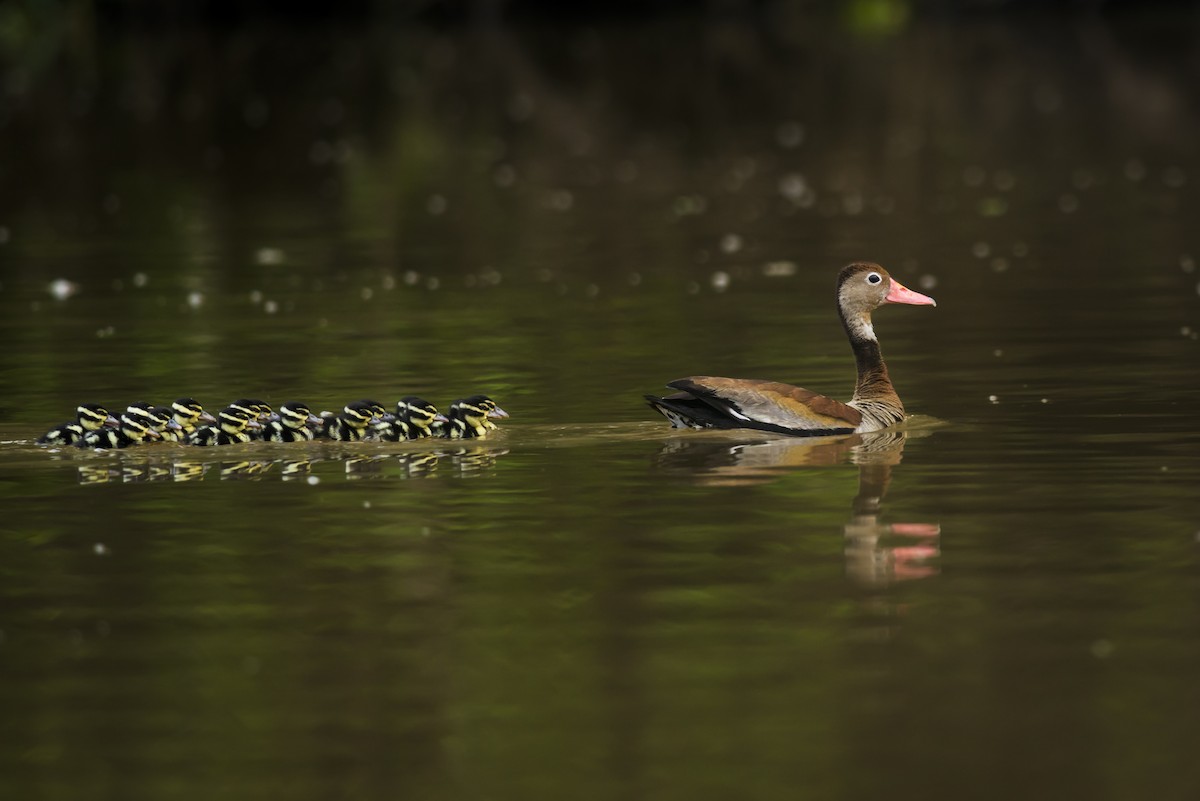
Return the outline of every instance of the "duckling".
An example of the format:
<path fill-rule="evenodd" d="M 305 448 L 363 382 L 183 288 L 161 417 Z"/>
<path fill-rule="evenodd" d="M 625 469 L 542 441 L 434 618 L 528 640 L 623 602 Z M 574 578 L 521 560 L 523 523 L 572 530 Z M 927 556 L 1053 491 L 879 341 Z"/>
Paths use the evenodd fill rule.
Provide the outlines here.
<path fill-rule="evenodd" d="M 106 426 L 116 427 L 120 422 L 101 405 L 92 403 L 83 403 L 77 407 L 75 420 L 64 423 L 51 429 L 36 440 L 37 445 L 68 445 L 75 444 L 89 432 L 97 431 Z"/>
<path fill-rule="evenodd" d="M 432 436 L 432 426 L 436 423 L 444 423 L 448 421 L 447 417 L 439 413 L 434 405 L 416 396 L 406 396 L 397 403 L 396 414 L 374 425 L 375 434 L 380 439 L 387 441 L 395 441 L 426 438 Z"/>
<path fill-rule="evenodd" d="M 127 407 L 125 414 L 140 422 L 159 435 L 156 439 L 162 439 L 164 433 L 177 431 L 181 427 L 172 419 L 172 410 L 168 407 L 157 407 L 145 402 L 137 402 Z"/>
<path fill-rule="evenodd" d="M 216 422 L 216 417 L 204 410 L 200 403 L 193 399 L 187 397 L 176 399 L 168 409 L 175 422 L 179 425 L 179 429 L 163 431 L 163 440 L 186 443 L 191 434 L 195 432 L 201 423 L 211 424 Z"/>
<path fill-rule="evenodd" d="M 261 399 L 243 398 L 230 403 L 228 408 L 235 408 L 244 411 L 250 419 L 264 424 L 270 420 L 273 413 L 272 407 Z M 257 429 L 248 429 L 246 433 L 250 435 L 251 439 L 258 439 L 262 428 Z"/>
<path fill-rule="evenodd" d="M 261 424 L 249 416 L 243 409 L 230 405 L 217 414 L 217 424 L 197 429 L 188 439 L 189 444 L 203 446 L 239 444 L 251 441 L 253 436 L 248 432 L 261 428 Z"/>
<path fill-rule="evenodd" d="M 341 441 L 359 441 L 371 438 L 373 432 L 370 427 L 377 419 L 376 409 L 379 405 L 373 402 L 364 400 L 350 403 L 346 405 L 341 413 L 331 418 L 326 418 L 326 423 L 324 429 L 325 435 L 334 440 Z"/>
<path fill-rule="evenodd" d="M 149 420 L 136 414 L 130 414 L 128 409 L 120 418 L 120 424 L 118 428 L 105 427 L 87 432 L 75 445 L 80 448 L 109 449 L 121 449 L 142 443 L 147 440 L 160 439 L 160 434 L 155 430 Z"/>
<path fill-rule="evenodd" d="M 448 422 L 441 427 L 439 435 L 448 438 L 478 438 L 486 436 L 489 431 L 497 427 L 489 419 L 507 418 L 508 414 L 497 406 L 491 399 L 483 395 L 474 395 L 454 402 L 449 409 Z"/>
<path fill-rule="evenodd" d="M 322 422 L 321 418 L 314 416 L 307 405 L 296 401 L 288 401 L 281 405 L 276 419 L 272 420 L 265 425 L 260 438 L 267 441 L 280 442 L 306 441 L 314 439 L 315 435 L 312 426 L 319 426 Z"/>

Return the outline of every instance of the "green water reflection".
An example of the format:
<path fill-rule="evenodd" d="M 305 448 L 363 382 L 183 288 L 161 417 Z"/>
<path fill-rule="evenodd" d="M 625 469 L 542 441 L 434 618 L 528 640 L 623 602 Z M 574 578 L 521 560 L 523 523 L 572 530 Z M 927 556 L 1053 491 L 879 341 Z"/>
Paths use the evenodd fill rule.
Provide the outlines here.
<path fill-rule="evenodd" d="M 1187 7 L 1056 16 L 930 15 L 904 4 L 863 4 L 829 17 L 782 2 L 749 14 L 684 14 L 583 24 L 247 26 L 117 25 L 101 17 L 0 39 L 0 392 L 0 791 L 12 798 L 1094 798 L 1196 798 L 1197 572 L 1200 324 L 1195 16 Z M 418 394 L 438 403 L 486 391 L 513 415 L 491 439 L 472 444 L 250 445 L 217 450 L 158 445 L 114 453 L 55 452 L 30 443 L 77 405 L 196 397 L 211 410 L 246 395 L 334 409 L 350 399 Z M 689 373 L 778 378 L 844 399 L 852 390 L 853 362 L 833 307 L 833 276 L 843 262 L 870 257 L 939 301 L 936 310 L 882 309 L 875 328 L 913 424 L 904 436 L 814 442 L 667 430 L 640 398 Z"/>

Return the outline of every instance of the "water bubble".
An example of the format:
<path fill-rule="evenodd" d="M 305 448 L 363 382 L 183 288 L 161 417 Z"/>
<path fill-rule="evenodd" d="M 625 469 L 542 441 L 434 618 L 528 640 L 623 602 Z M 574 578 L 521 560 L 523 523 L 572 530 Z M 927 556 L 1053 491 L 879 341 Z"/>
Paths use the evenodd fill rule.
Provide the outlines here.
<path fill-rule="evenodd" d="M 277 302 L 273 300 L 267 300 L 263 305 L 263 311 L 268 314 L 275 314 L 279 310 L 279 306 Z"/>
<path fill-rule="evenodd" d="M 624 160 L 617 165 L 615 173 L 616 180 L 621 183 L 630 183 L 636 180 L 639 173 L 639 169 L 636 163 L 631 160 Z"/>
<path fill-rule="evenodd" d="M 515 183 L 517 176 L 515 168 L 508 164 L 499 164 L 493 171 L 493 182 L 499 187 L 506 188 L 511 186 Z"/>
<path fill-rule="evenodd" d="M 987 175 L 985 170 L 981 167 L 977 165 L 972 165 L 967 167 L 963 170 L 962 179 L 965 186 L 972 187 L 979 187 L 985 182 Z"/>
<path fill-rule="evenodd" d="M 1001 273 L 1007 271 L 1009 264 L 1008 260 L 1002 257 L 995 257 L 990 264 L 991 268 L 994 272 Z"/>
<path fill-rule="evenodd" d="M 685 284 L 685 293 L 693 295 L 699 293 L 700 289 L 699 284 L 693 281 L 690 281 Z"/>
<path fill-rule="evenodd" d="M 1090 649 L 1093 656 L 1098 659 L 1106 659 L 1112 656 L 1115 647 L 1111 641 L 1104 639 L 1098 639 L 1091 644 Z"/>
<path fill-rule="evenodd" d="M 76 294 L 80 289 L 80 285 L 63 278 L 59 278 L 50 282 L 47 287 L 50 294 L 57 300 L 64 300 Z"/>
<path fill-rule="evenodd" d="M 598 285 L 594 283 L 589 283 L 585 288 L 585 295 L 589 298 L 596 298 L 601 290 Z"/>
<path fill-rule="evenodd" d="M 1012 244 L 1012 254 L 1018 258 L 1022 258 L 1028 255 L 1029 251 L 1028 245 L 1025 242 L 1019 241 Z"/>
<path fill-rule="evenodd" d="M 926 273 L 922 275 L 918 278 L 918 286 L 924 290 L 933 290 L 938 285 L 938 280 L 935 275 Z"/>
<path fill-rule="evenodd" d="M 1147 172 L 1145 165 L 1139 159 L 1131 159 L 1124 165 L 1124 175 L 1129 181 L 1136 182 L 1143 180 Z"/>
<path fill-rule="evenodd" d="M 381 287 L 385 290 L 391 290 L 395 288 L 396 282 L 395 277 L 390 274 L 385 274 L 381 279 Z"/>
<path fill-rule="evenodd" d="M 1180 258 L 1180 267 L 1185 274 L 1190 274 L 1194 272 L 1196 268 L 1196 261 L 1189 255 L 1184 254 Z"/>
<path fill-rule="evenodd" d="M 988 243 L 980 241 L 974 244 L 971 249 L 972 255 L 979 259 L 987 258 L 991 252 L 991 248 Z"/>
<path fill-rule="evenodd" d="M 1057 88 L 1047 84 L 1043 84 L 1036 89 L 1033 96 L 1033 103 L 1035 108 L 1040 112 L 1046 114 L 1051 114 L 1059 110 L 1062 104 L 1062 98 Z"/>
<path fill-rule="evenodd" d="M 557 211 L 566 211 L 572 208 L 574 201 L 573 194 L 569 191 L 564 189 L 560 189 L 548 193 L 545 198 L 544 202 L 547 208 Z"/>
<path fill-rule="evenodd" d="M 363 301 L 368 301 L 372 299 L 374 292 L 371 287 L 363 287 L 360 291 L 360 296 Z"/>
<path fill-rule="evenodd" d="M 628 275 L 627 281 L 630 286 L 639 286 L 642 282 L 642 277 L 640 273 L 634 272 Z"/>
<path fill-rule="evenodd" d="M 741 250 L 743 245 L 743 240 L 738 234 L 730 233 L 723 236 L 720 241 L 720 248 L 723 253 L 732 254 Z"/>
<path fill-rule="evenodd" d="M 94 554 L 98 556 L 105 556 L 110 554 L 108 547 L 103 543 L 98 542 L 94 544 L 92 549 Z"/>
<path fill-rule="evenodd" d="M 790 173 L 783 176 L 779 181 L 779 191 L 785 198 L 793 202 L 799 202 L 809 191 L 808 184 L 804 176 L 798 173 Z"/>
<path fill-rule="evenodd" d="M 1178 188 L 1183 186 L 1186 182 L 1186 177 L 1184 172 L 1179 166 L 1171 166 L 1164 170 L 1163 175 L 1163 181 L 1166 186 L 1173 188 Z"/>
<path fill-rule="evenodd" d="M 270 114 L 270 109 L 268 104 L 263 99 L 252 99 L 243 106 L 243 116 L 246 123 L 251 129 L 258 129 L 265 125 L 269 118 Z"/>
<path fill-rule="evenodd" d="M 790 121 L 782 124 L 776 129 L 775 136 L 777 143 L 782 147 L 790 149 L 797 147 L 803 143 L 805 135 L 805 129 L 799 122 Z"/>
<path fill-rule="evenodd" d="M 149 280 L 147 274 L 143 272 L 134 273 L 132 280 L 133 285 L 138 288 L 141 288 L 146 286 Z"/>
<path fill-rule="evenodd" d="M 404 273 L 403 278 L 404 283 L 409 286 L 414 286 L 420 282 L 420 274 L 413 270 L 409 270 Z"/>
<path fill-rule="evenodd" d="M 724 271 L 715 271 L 710 278 L 710 283 L 715 292 L 722 292 L 726 290 L 730 283 L 730 277 L 728 273 Z"/>
<path fill-rule="evenodd" d="M 764 265 L 762 269 L 763 274 L 768 277 L 788 277 L 794 275 L 797 269 L 797 265 L 793 262 L 789 261 L 773 261 Z"/>
<path fill-rule="evenodd" d="M 0 226 L 0 244 L 5 244 L 9 241 L 10 237 L 10 230 L 6 227 Z"/>
<path fill-rule="evenodd" d="M 426 204 L 426 209 L 429 214 L 434 216 L 438 216 L 442 214 L 447 210 L 448 202 L 444 196 L 439 194 L 434 194 L 427 199 Z"/>
<path fill-rule="evenodd" d="M 1009 170 L 997 170 L 993 176 L 993 184 L 997 190 L 1004 192 L 1010 191 L 1015 186 L 1016 180 L 1015 176 Z"/>
<path fill-rule="evenodd" d="M 249 294 L 249 300 L 252 305 L 257 305 L 262 302 L 264 297 L 262 291 L 255 289 L 257 290 L 252 290 Z"/>
<path fill-rule="evenodd" d="M 254 257 L 257 264 L 268 266 L 273 266 L 281 264 L 285 261 L 285 255 L 282 249 L 271 247 L 262 247 L 257 250 Z"/>
<path fill-rule="evenodd" d="M 440 286 L 440 282 L 438 278 L 431 276 L 426 281 L 426 288 L 432 291 L 437 290 Z"/>
<path fill-rule="evenodd" d="M 993 350 L 993 356 L 998 358 L 1003 356 L 1003 350 L 999 348 L 997 348 Z"/>
<path fill-rule="evenodd" d="M 205 301 L 205 297 L 201 292 L 193 291 L 187 297 L 187 303 L 190 308 L 197 309 L 201 307 Z"/>
<path fill-rule="evenodd" d="M 365 509 L 370 509 L 371 507 L 371 502 L 368 500 L 366 500 L 362 502 L 362 507 Z"/>
<path fill-rule="evenodd" d="M 310 485 L 316 485 L 320 483 L 320 477 L 313 475 L 311 475 L 306 478 L 306 482 Z"/>
<path fill-rule="evenodd" d="M 993 394 L 988 396 L 988 401 L 993 404 L 999 404 L 999 397 Z"/>

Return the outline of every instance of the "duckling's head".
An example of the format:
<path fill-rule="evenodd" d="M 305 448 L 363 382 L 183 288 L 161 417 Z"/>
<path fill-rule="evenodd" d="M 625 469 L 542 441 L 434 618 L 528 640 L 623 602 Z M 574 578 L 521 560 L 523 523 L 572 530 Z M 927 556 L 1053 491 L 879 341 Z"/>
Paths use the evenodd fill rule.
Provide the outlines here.
<path fill-rule="evenodd" d="M 253 418 L 253 413 L 239 405 L 230 405 L 219 412 L 217 416 L 218 425 L 225 432 L 231 434 L 238 434 L 249 428 L 256 428 L 260 426 Z"/>
<path fill-rule="evenodd" d="M 185 426 L 194 426 L 200 422 L 211 423 L 215 422 L 215 417 L 204 410 L 201 404 L 194 399 L 185 397 L 177 399 L 172 403 L 171 408 L 176 421 Z"/>
<path fill-rule="evenodd" d="M 397 403 L 397 417 L 414 426 L 427 432 L 435 421 L 446 422 L 448 417 L 439 413 L 435 405 L 416 396 L 406 396 Z"/>
<path fill-rule="evenodd" d="M 138 421 L 151 431 L 158 432 L 168 427 L 179 428 L 172 418 L 172 413 L 170 407 L 157 407 L 147 402 L 137 402 L 128 406 L 122 420 L 128 417 Z"/>
<path fill-rule="evenodd" d="M 230 403 L 228 408 L 235 408 L 240 409 L 246 412 L 250 419 L 265 420 L 273 413 L 273 409 L 266 403 L 260 399 L 244 398 Z"/>
<path fill-rule="evenodd" d="M 78 406 L 76 412 L 76 418 L 78 422 L 85 430 L 92 431 L 98 430 L 106 425 L 111 426 L 119 425 L 119 421 L 102 406 L 98 404 L 85 403 Z"/>
<path fill-rule="evenodd" d="M 122 416 L 120 425 L 122 432 L 135 441 L 141 441 L 147 439 L 161 439 L 161 434 L 151 426 L 149 418 L 131 410 L 135 408 L 130 406 Z"/>
<path fill-rule="evenodd" d="M 279 407 L 279 416 L 282 423 L 292 429 L 300 429 L 308 425 L 321 425 L 322 419 L 314 415 L 306 404 L 296 401 L 287 401 Z"/>
<path fill-rule="evenodd" d="M 349 403 L 343 408 L 342 418 L 351 425 L 357 428 L 364 428 L 374 420 L 380 413 L 376 411 L 383 408 L 376 403 L 368 400 L 362 400 Z"/>

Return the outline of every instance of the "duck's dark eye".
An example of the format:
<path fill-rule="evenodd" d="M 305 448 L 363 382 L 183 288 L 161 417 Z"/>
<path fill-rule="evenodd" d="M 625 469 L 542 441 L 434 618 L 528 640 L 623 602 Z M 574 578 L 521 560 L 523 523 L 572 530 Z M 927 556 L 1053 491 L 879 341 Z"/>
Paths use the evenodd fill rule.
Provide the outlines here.
<path fill-rule="evenodd" d="M 879 273 L 871 272 L 866 276 L 866 280 L 871 284 L 876 285 L 882 281 L 882 277 Z"/>

